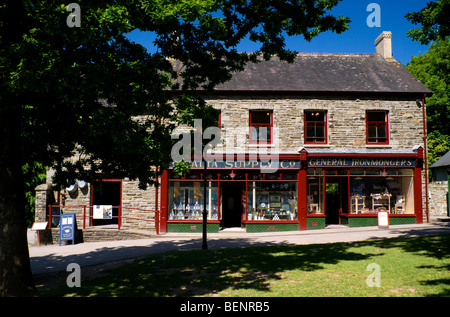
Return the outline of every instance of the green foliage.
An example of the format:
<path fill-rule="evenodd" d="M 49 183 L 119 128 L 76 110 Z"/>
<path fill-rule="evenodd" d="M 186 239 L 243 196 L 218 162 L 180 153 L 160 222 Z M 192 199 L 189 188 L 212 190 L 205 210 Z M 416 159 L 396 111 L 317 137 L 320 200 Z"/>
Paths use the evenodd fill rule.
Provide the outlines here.
<path fill-rule="evenodd" d="M 448 36 L 450 36 L 450 18 L 448 14 L 450 11 L 450 0 L 440 0 L 436 1 L 431 1 L 427 3 L 427 7 L 418 12 L 408 13 L 405 17 L 412 23 L 421 25 L 420 28 L 413 29 L 407 32 L 408 37 L 409 37 L 421 44 L 427 44 L 433 41 L 445 39 Z"/>
<path fill-rule="evenodd" d="M 63 186 L 77 178 L 89 181 L 98 177 L 99 172 L 139 180 L 142 188 L 154 182 L 156 172 L 148 166 L 167 167 L 170 160 L 171 132 L 178 123 L 190 123 L 193 118 L 211 117 L 211 112 L 201 98 L 174 95 L 172 88 L 187 91 L 200 88 L 209 90 L 231 78 L 232 72 L 242 70 L 247 62 L 256 60 L 257 54 L 263 54 L 266 59 L 277 53 L 282 59 L 292 60 L 295 54 L 285 48 L 284 39 L 286 35 L 302 35 L 308 40 L 325 31 L 344 32 L 348 26 L 348 18 L 331 16 L 327 12 L 337 4 L 337 0 L 307 0 L 296 2 L 257 0 L 248 1 L 178 0 L 141 1 L 132 0 L 106 1 L 77 0 L 81 10 L 81 27 L 67 27 L 66 22 L 68 14 L 66 2 L 45 0 L 9 1 L 0 8 L 2 31 L 0 35 L 0 90 L 0 114 L 10 118 L 13 108 L 21 129 L 21 136 L 17 140 L 21 143 L 23 163 L 38 161 L 55 169 L 55 182 Z M 150 54 L 140 45 L 127 40 L 126 34 L 135 29 L 156 32 L 157 53 Z M 261 49 L 253 54 L 237 53 L 235 46 L 248 35 L 252 41 L 261 42 Z M 132 117 L 143 114 L 147 115 L 136 122 Z"/>
<path fill-rule="evenodd" d="M 429 134 L 428 133 L 427 142 L 429 166 L 435 162 L 450 150 L 450 135 L 441 134 L 439 131 L 434 131 Z"/>
<path fill-rule="evenodd" d="M 46 171 L 45 167 L 41 164 L 37 162 L 30 162 L 32 163 L 27 163 L 22 167 L 23 171 L 25 183 L 25 209 L 26 215 L 27 227 L 31 227 L 35 219 L 35 189 L 37 186 L 46 182 Z"/>
<path fill-rule="evenodd" d="M 178 162 L 174 162 L 173 172 L 180 176 L 182 176 L 190 172 L 191 166 L 192 165 L 188 162 L 180 161 Z"/>
<path fill-rule="evenodd" d="M 438 159 L 450 149 L 450 144 L 449 140 L 450 136 L 450 37 L 445 40 L 440 40 L 433 42 L 427 52 L 418 56 L 412 57 L 411 61 L 407 66 L 408 70 L 433 92 L 432 96 L 426 98 L 427 112 L 428 146 L 428 157 L 430 165 Z"/>

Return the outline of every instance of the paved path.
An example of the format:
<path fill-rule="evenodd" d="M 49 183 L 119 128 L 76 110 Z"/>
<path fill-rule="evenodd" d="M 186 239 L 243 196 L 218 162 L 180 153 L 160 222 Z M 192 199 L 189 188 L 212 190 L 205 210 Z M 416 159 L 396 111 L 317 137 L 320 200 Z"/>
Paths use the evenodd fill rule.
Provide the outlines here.
<path fill-rule="evenodd" d="M 149 239 L 93 242 L 70 245 L 31 246 L 29 250 L 32 270 L 33 274 L 52 273 L 66 271 L 68 263 L 76 263 L 83 267 L 91 266 L 125 260 L 165 251 L 183 249 L 201 249 L 202 243 L 202 233 L 186 234 L 168 233 Z M 441 234 L 450 234 L 450 223 L 434 223 L 419 225 L 400 225 L 392 226 L 388 229 L 380 229 L 376 227 L 350 228 L 341 228 L 288 232 L 252 233 L 208 233 L 207 238 L 208 248 L 213 249 L 225 247 L 233 247 L 263 245 L 316 244 L 322 243 L 347 242 L 381 238 L 406 237 Z"/>

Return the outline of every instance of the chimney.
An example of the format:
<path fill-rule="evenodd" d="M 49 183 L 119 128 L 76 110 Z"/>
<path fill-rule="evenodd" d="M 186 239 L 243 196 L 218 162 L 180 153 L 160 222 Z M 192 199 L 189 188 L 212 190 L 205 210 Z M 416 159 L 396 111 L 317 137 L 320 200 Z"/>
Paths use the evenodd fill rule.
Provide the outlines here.
<path fill-rule="evenodd" d="M 391 44 L 392 33 L 389 31 L 383 31 L 376 39 L 375 41 L 376 53 L 383 57 L 385 59 L 391 59 L 393 58 L 392 51 L 392 42 Z"/>

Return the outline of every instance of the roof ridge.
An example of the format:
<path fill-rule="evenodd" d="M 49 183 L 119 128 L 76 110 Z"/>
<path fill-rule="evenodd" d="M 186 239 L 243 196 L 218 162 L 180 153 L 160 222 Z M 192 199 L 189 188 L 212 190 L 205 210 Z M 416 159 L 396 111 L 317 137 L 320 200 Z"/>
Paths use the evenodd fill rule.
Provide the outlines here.
<path fill-rule="evenodd" d="M 319 53 L 313 52 L 309 53 L 303 52 L 305 53 L 298 53 L 297 56 L 375 56 L 375 54 L 371 53 Z"/>

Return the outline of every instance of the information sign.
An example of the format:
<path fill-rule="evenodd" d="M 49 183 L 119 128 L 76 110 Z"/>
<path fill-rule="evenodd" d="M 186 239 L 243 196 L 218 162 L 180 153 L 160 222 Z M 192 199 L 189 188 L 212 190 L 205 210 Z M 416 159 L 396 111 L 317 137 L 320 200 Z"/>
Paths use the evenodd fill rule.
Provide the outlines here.
<path fill-rule="evenodd" d="M 60 234 L 59 245 L 61 245 L 61 241 L 66 240 L 72 240 L 72 245 L 73 243 L 74 245 L 76 224 L 75 213 L 68 213 L 64 214 L 60 214 Z"/>
<path fill-rule="evenodd" d="M 42 230 L 46 230 L 48 225 L 48 222 L 34 222 L 31 228 L 31 230 L 36 231 L 37 233 L 37 237 L 39 247 L 40 245 L 40 231 Z"/>
<path fill-rule="evenodd" d="M 35 231 L 43 230 L 47 229 L 48 223 L 49 222 L 34 222 L 32 226 L 31 230 L 37 230 Z"/>

